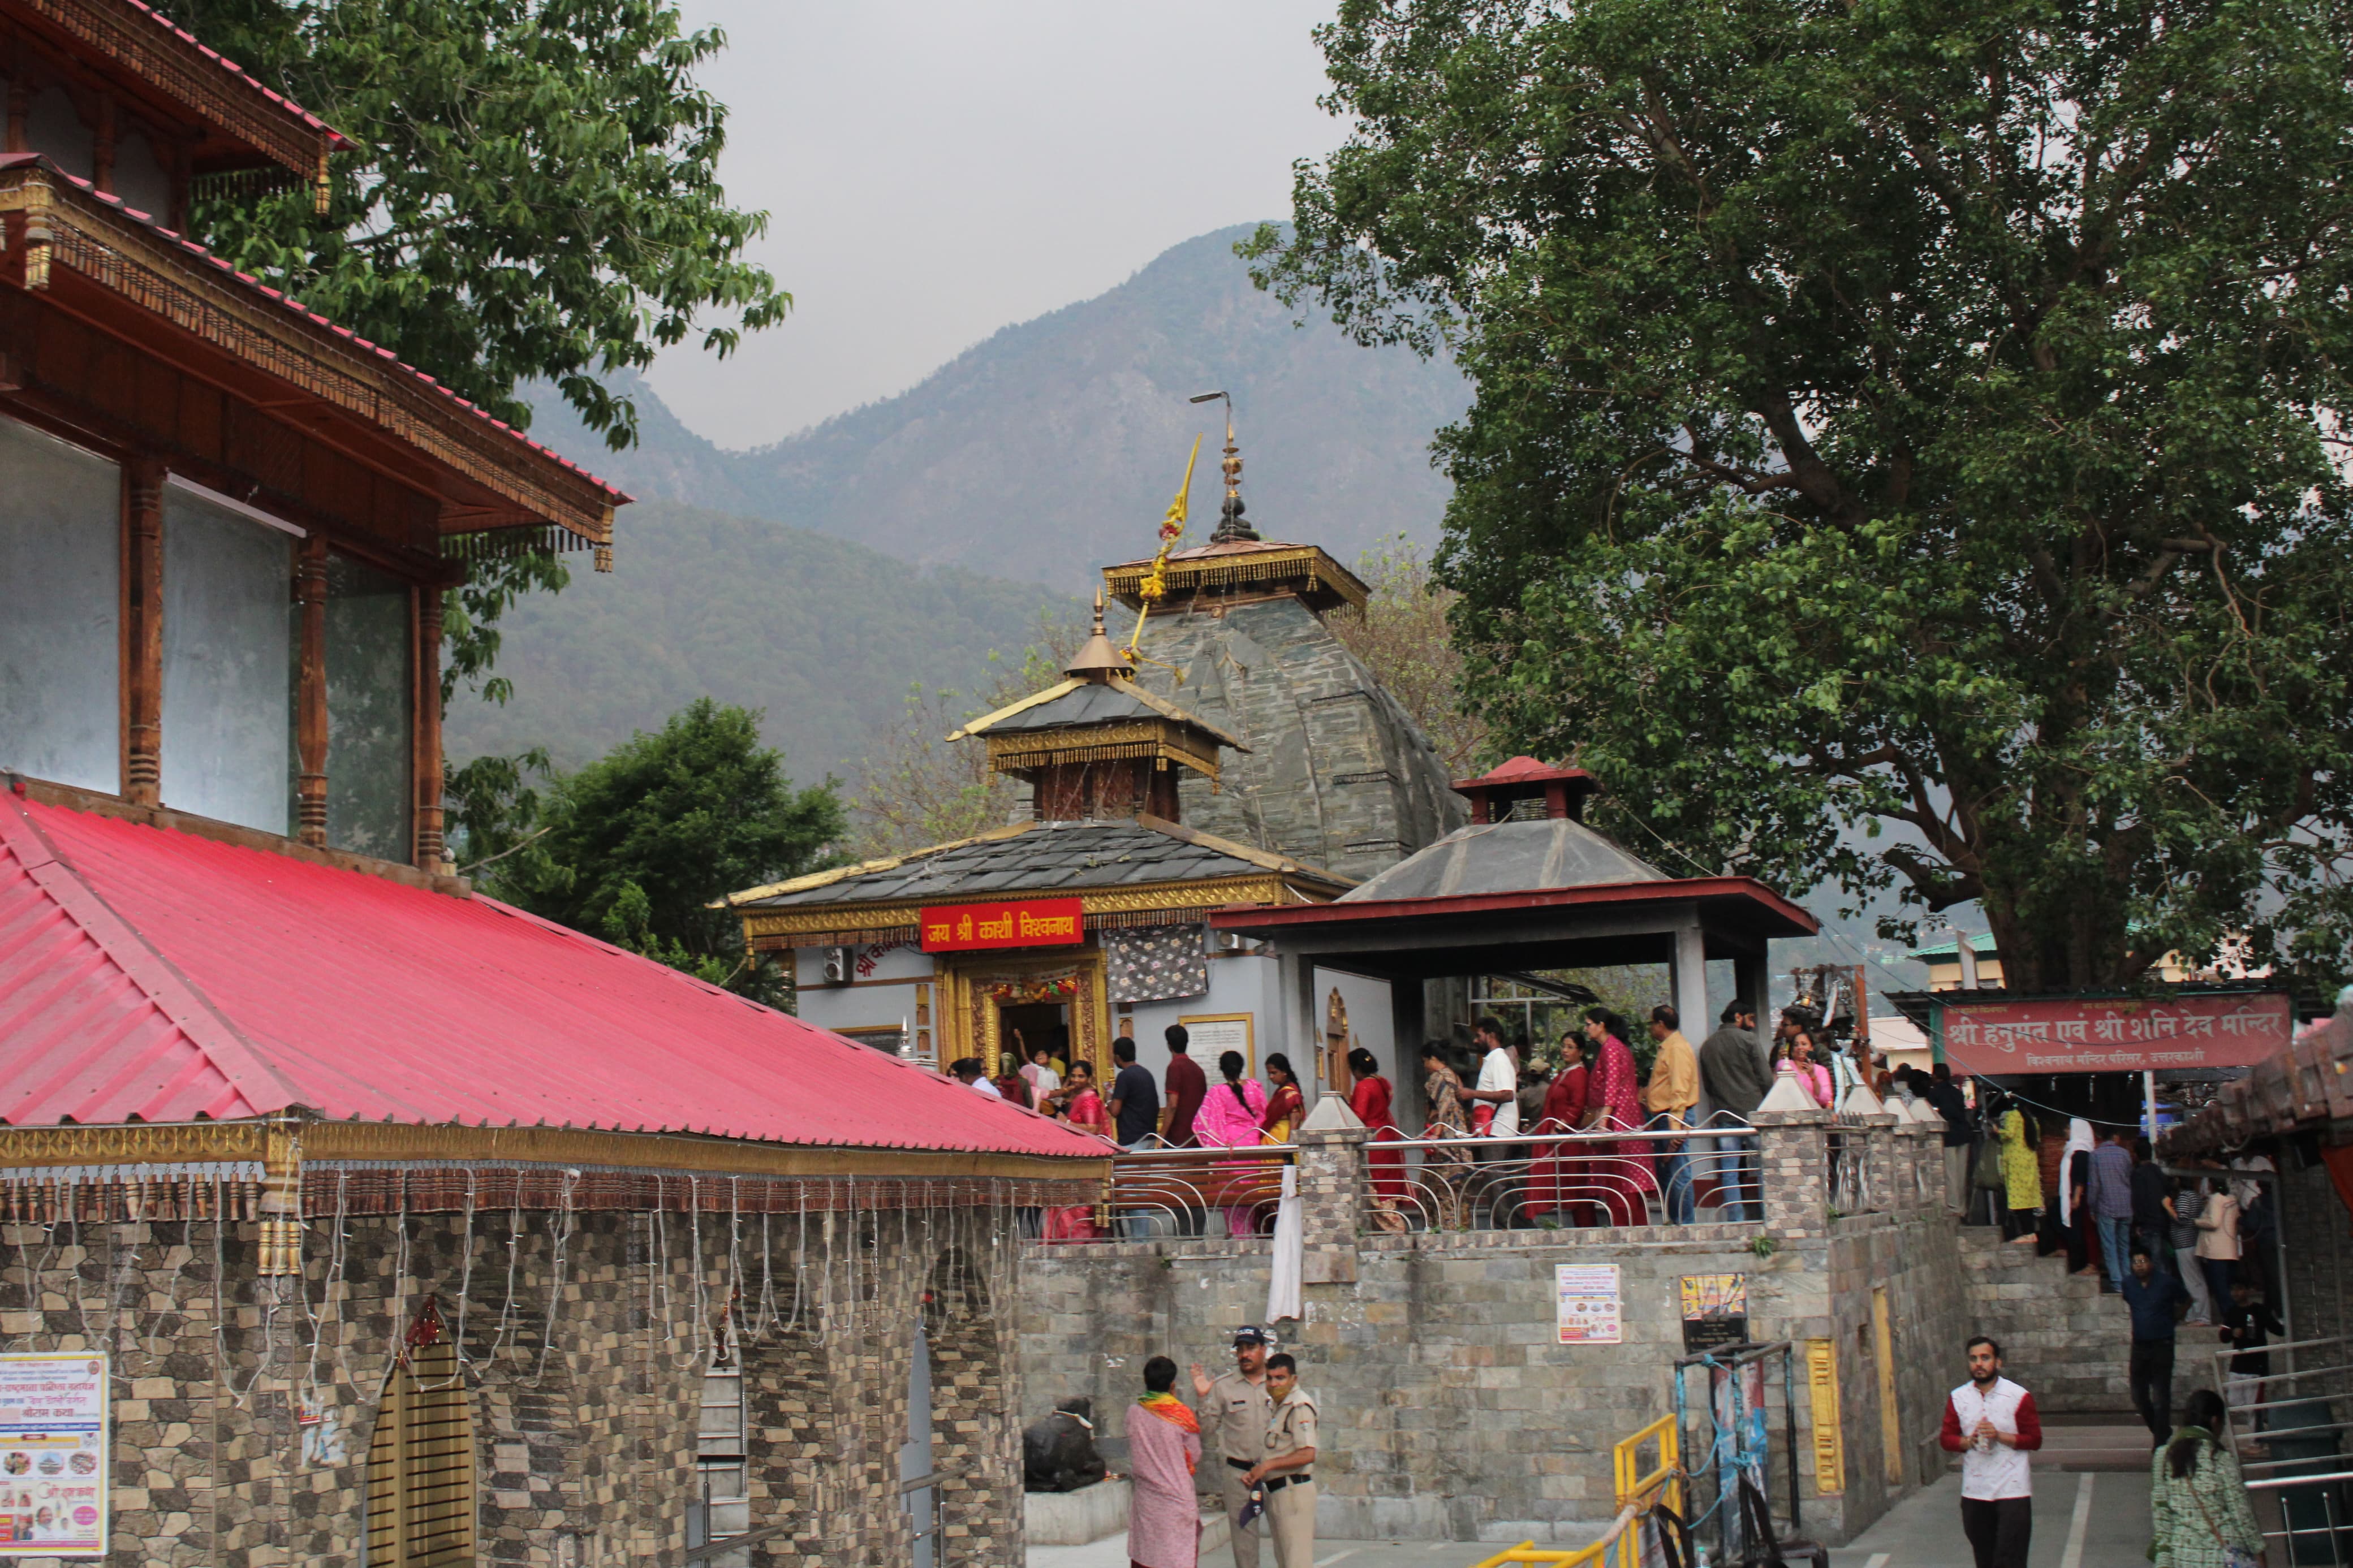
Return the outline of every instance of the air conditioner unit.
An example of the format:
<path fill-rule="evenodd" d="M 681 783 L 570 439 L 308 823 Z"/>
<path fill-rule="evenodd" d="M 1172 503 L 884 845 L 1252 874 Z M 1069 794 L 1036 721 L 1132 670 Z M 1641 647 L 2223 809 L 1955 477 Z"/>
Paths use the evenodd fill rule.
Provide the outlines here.
<path fill-rule="evenodd" d="M 847 984 L 850 980 L 852 963 L 850 949 L 845 946 L 833 946 L 826 949 L 823 968 L 824 983 L 830 984 Z"/>

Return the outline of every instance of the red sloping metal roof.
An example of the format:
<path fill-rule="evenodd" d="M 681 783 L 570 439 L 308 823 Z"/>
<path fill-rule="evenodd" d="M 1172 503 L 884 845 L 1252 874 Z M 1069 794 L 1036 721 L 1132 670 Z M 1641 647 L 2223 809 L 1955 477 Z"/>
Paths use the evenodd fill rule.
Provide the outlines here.
<path fill-rule="evenodd" d="M 348 139 L 295 102 L 265 85 L 237 64 L 204 44 L 192 34 L 154 11 L 142 0 L 125 0 L 129 6 L 235 79 L 242 88 L 257 93 L 277 109 L 302 123 L 307 129 L 324 134 L 336 146 L 348 145 Z"/>
<path fill-rule="evenodd" d="M 808 1145 L 1103 1157 L 1103 1142 L 489 898 L 463 899 L 193 836 L 0 794 L 0 1037 L 10 1069 L 0 1080 L 0 1119 L 16 1126 L 247 1117 L 301 1105 L 332 1119 L 533 1125 L 693 1133 Z"/>

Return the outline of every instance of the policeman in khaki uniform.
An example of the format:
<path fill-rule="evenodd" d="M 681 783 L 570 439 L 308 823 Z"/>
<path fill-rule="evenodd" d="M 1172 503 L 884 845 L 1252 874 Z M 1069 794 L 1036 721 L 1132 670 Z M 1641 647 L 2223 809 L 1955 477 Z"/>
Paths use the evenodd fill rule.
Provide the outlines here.
<path fill-rule="evenodd" d="M 1205 1460 L 1214 1456 L 1220 1465 L 1222 1509 L 1231 1521 L 1248 1501 L 1250 1489 L 1242 1479 L 1243 1473 L 1263 1457 L 1271 1402 L 1266 1387 L 1266 1359 L 1276 1340 L 1272 1334 L 1255 1326 L 1243 1326 L 1234 1337 L 1237 1369 L 1210 1380 L 1198 1363 L 1190 1370 L 1198 1400 Z M 1237 1568 L 1260 1568 L 1260 1535 L 1257 1529 L 1231 1531 L 1229 1538 Z"/>
<path fill-rule="evenodd" d="M 1278 1353 L 1266 1359 L 1266 1382 L 1271 1407 L 1264 1441 L 1265 1456 L 1243 1474 L 1246 1482 L 1264 1487 L 1265 1515 L 1273 1535 L 1278 1568 L 1314 1568 L 1316 1490 L 1310 1469 L 1316 1457 L 1317 1409 L 1312 1398 L 1298 1385 L 1293 1357 Z"/>

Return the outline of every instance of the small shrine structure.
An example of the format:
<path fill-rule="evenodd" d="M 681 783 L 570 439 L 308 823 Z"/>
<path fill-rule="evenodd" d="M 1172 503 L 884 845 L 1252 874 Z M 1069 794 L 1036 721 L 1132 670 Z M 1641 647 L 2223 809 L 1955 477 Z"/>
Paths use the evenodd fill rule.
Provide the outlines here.
<path fill-rule="evenodd" d="M 1768 940 L 1813 935 L 1819 923 L 1803 910 L 1746 876 L 1675 879 L 1584 824 L 1584 804 L 1599 785 L 1585 770 L 1517 757 L 1453 787 L 1469 805 L 1472 822 L 1327 903 L 1307 908 L 1220 910 L 1209 918 L 1214 931 L 1263 944 L 1289 978 L 1275 1026 L 1287 1051 L 1312 1050 L 1320 1043 L 1323 1014 L 1312 976 L 1320 968 L 1388 982 L 1393 1039 L 1424 1038 L 1423 982 L 1448 976 L 1663 963 L 1672 970 L 1671 991 L 1681 1016 L 1705 1029 L 1715 1016 L 1704 967 L 1709 960 L 1731 961 L 1736 995 L 1764 997 Z M 1418 1075 L 1400 1071 L 1399 1122 L 1419 1125 Z"/>
<path fill-rule="evenodd" d="M 1219 1050 L 1240 1048 L 1256 1074 L 1268 1047 L 1255 1036 L 1276 986 L 1274 964 L 1244 942 L 1210 941 L 1207 915 L 1227 906 L 1279 907 L 1321 903 L 1345 890 L 1349 879 L 1300 860 L 1187 826 L 1181 777 L 1218 784 L 1236 738 L 1134 680 L 1134 662 L 1105 635 L 1099 599 L 1092 634 L 1057 684 L 966 725 L 950 739 L 986 745 L 990 767 L 1029 785 L 1032 817 L 969 838 L 745 890 L 732 897 L 751 949 L 789 955 L 803 1018 L 914 1059 L 944 1065 L 972 1055 L 996 1073 L 1015 1036 L 1107 1074 L 1115 1036 L 1134 1037 L 1147 1067 L 1166 1059 L 1160 1038 L 1168 1023 L 1187 1025 L 1197 1058 L 1213 1066 Z"/>

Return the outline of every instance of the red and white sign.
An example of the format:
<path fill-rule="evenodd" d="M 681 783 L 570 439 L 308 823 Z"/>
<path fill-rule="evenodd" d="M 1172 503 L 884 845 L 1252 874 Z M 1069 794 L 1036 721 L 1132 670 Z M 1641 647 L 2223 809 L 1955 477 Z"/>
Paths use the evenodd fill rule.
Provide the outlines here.
<path fill-rule="evenodd" d="M 920 917 L 923 951 L 929 952 L 1077 944 L 1083 941 L 1083 907 L 1080 898 L 1057 899 L 923 908 Z"/>
<path fill-rule="evenodd" d="M 1943 1052 L 1957 1072 L 1998 1075 L 2063 1072 L 2121 1071 L 2249 1066 L 2289 1047 L 2293 1030 L 2292 1001 L 2286 993 L 2246 993 L 2148 998 L 2055 998 L 1984 1004 L 1940 999 L 1937 1005 Z"/>

